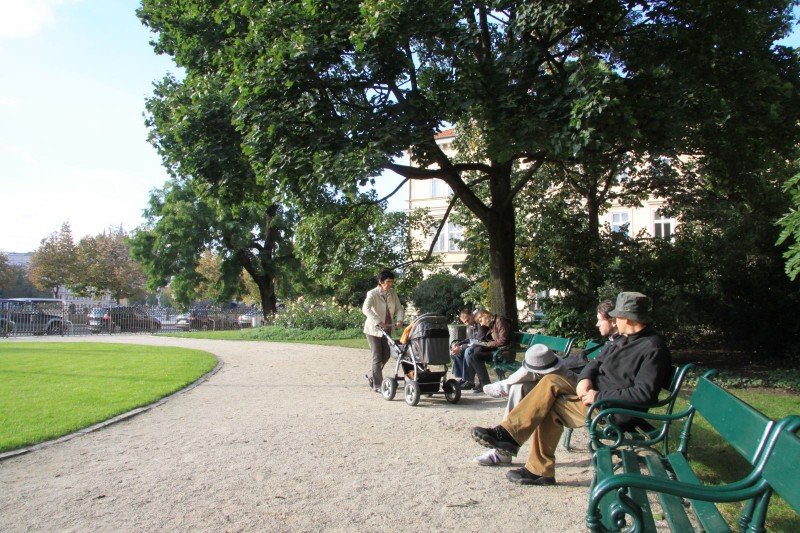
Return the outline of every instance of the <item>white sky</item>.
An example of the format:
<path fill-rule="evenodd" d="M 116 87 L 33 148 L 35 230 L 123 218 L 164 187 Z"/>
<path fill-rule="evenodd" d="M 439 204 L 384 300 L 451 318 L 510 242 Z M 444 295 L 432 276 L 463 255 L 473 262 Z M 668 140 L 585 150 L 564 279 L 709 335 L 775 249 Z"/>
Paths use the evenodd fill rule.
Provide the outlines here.
<path fill-rule="evenodd" d="M 177 69 L 168 57 L 156 56 L 149 44 L 151 36 L 134 14 L 139 0 L 0 0 L 0 252 L 26 252 L 35 250 L 42 240 L 69 220 L 76 241 L 86 235 L 96 235 L 111 226 L 122 225 L 128 232 L 138 226 L 151 189 L 161 186 L 168 178 L 154 149 L 148 144 L 142 116 L 145 98 L 151 94 L 152 82 Z M 384 196 L 400 182 L 397 177 L 380 179 L 379 194 Z M 389 208 L 404 209 L 407 193 L 397 194 Z M 800 34 L 796 33 L 787 44 L 800 46 Z"/>

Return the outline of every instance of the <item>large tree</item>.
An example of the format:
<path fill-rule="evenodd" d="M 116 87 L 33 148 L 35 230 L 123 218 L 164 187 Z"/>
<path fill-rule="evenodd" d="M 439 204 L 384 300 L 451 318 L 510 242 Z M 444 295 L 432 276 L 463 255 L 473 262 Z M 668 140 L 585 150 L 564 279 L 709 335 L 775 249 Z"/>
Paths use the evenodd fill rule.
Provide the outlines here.
<path fill-rule="evenodd" d="M 73 240 L 71 228 L 69 222 L 64 222 L 60 230 L 52 233 L 41 241 L 40 247 L 32 254 L 28 273 L 28 277 L 37 289 L 50 291 L 54 298 L 58 298 L 62 287 L 68 284 L 74 277 L 76 273 L 76 248 Z"/>
<path fill-rule="evenodd" d="M 11 288 L 15 280 L 15 273 L 13 267 L 9 264 L 8 257 L 4 253 L 0 252 L 0 296 L 8 296 Z"/>
<path fill-rule="evenodd" d="M 433 0 L 268 1 L 240 0 L 225 2 L 144 0 L 138 15 L 159 34 L 156 49 L 169 54 L 190 72 L 219 75 L 235 95 L 234 122 L 255 162 L 265 175 L 284 176 L 284 184 L 300 193 L 326 186 L 335 190 L 365 183 L 388 168 L 409 179 L 442 178 L 452 189 L 456 198 L 480 221 L 487 235 L 492 308 L 512 318 L 516 318 L 515 205 L 521 191 L 539 179 L 546 163 L 572 162 L 596 137 L 589 123 L 600 115 L 629 134 L 630 149 L 655 151 L 670 143 L 674 149 L 697 148 L 689 141 L 695 132 L 721 153 L 732 147 L 713 134 L 754 94 L 739 71 L 720 73 L 711 68 L 716 64 L 752 66 L 750 72 L 781 73 L 782 52 L 771 49 L 773 41 L 787 31 L 793 1 L 732 2 L 638 1 L 473 2 Z M 437 146 L 434 135 L 449 124 L 472 133 L 479 149 L 471 161 L 456 161 Z M 772 75 L 767 85 L 758 86 L 769 100 L 782 97 Z M 761 113 L 770 105 L 752 97 L 749 112 Z M 759 28 L 740 41 L 735 32 L 752 26 Z M 396 158 L 408 149 L 412 164 L 398 164 Z M 616 99 L 637 105 L 611 106 Z M 715 84 L 727 80 L 733 82 L 724 89 Z"/>
<path fill-rule="evenodd" d="M 147 101 L 147 123 L 150 129 L 150 140 L 161 156 L 165 167 L 172 177 L 163 189 L 153 193 L 146 215 L 149 222 L 134 237 L 134 251 L 147 270 L 151 286 L 161 286 L 171 280 L 176 300 L 187 305 L 197 296 L 195 286 L 204 279 L 196 269 L 204 253 L 213 252 L 220 260 L 218 297 L 222 299 L 240 296 L 240 273 L 245 270 L 257 286 L 264 314 L 274 313 L 276 309 L 275 279 L 280 272 L 289 275 L 293 270 L 291 227 L 294 215 L 291 210 L 281 213 L 278 194 L 274 182 L 257 176 L 242 146 L 241 135 L 232 124 L 232 97 L 213 77 L 190 72 L 180 83 L 169 76 L 156 85 L 155 95 Z"/>
<path fill-rule="evenodd" d="M 81 239 L 76 248 L 76 272 L 67 286 L 77 294 L 99 298 L 105 295 L 111 295 L 118 303 L 122 298 L 144 299 L 145 278 L 141 265 L 132 258 L 128 235 L 121 227 L 115 227 L 95 236 L 88 236 Z"/>

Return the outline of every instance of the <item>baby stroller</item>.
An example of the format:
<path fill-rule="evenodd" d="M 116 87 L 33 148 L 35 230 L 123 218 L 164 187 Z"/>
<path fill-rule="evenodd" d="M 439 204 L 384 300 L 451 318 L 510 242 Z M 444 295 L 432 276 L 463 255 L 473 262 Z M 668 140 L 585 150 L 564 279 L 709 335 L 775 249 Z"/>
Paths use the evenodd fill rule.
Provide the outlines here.
<path fill-rule="evenodd" d="M 400 344 L 394 341 L 388 333 L 383 333 L 387 339 L 393 356 L 397 359 L 394 376 L 385 378 L 381 384 L 381 394 L 386 401 L 394 399 L 400 378 L 404 381 L 404 396 L 407 404 L 413 406 L 418 404 L 421 394 L 431 395 L 443 392 L 448 403 L 457 403 L 462 395 L 458 380 L 446 378 L 450 357 L 447 322 L 446 317 L 430 314 L 425 314 L 415 318 L 410 327 L 410 332 L 406 344 Z M 429 365 L 444 366 L 443 371 L 429 369 Z"/>

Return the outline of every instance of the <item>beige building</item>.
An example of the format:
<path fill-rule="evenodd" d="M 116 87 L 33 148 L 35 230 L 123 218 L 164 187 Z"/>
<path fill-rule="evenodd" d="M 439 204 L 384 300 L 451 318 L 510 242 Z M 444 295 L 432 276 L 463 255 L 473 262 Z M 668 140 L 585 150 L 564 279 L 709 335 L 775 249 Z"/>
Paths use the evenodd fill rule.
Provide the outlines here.
<path fill-rule="evenodd" d="M 435 178 L 428 180 L 410 180 L 408 190 L 408 210 L 423 209 L 438 221 L 444 216 L 452 195 L 452 190 L 444 181 Z M 463 237 L 463 226 L 447 221 L 434 245 L 433 252 L 442 258 L 443 265 L 451 269 L 455 266 L 461 264 L 466 258 L 466 254 L 462 252 L 458 241 Z M 448 129 L 436 135 L 436 142 L 447 155 L 453 155 L 452 143 L 455 138 L 454 129 Z M 432 243 L 433 234 L 425 241 L 428 246 Z"/>
<path fill-rule="evenodd" d="M 664 201 L 653 197 L 637 207 L 622 206 L 618 203 L 613 204 L 608 210 L 600 216 L 600 223 L 609 225 L 613 231 L 623 231 L 632 236 L 643 230 L 653 238 L 671 238 L 677 224 L 676 219 L 662 216 L 660 209 Z M 420 208 L 426 210 L 439 221 L 444 214 L 449 204 L 452 191 L 448 185 L 438 178 L 428 180 L 410 180 L 408 191 L 408 209 L 412 210 Z M 461 226 L 448 221 L 439 236 L 434 246 L 434 253 L 440 255 L 444 265 L 451 268 L 463 262 L 467 256 L 460 248 L 458 241 L 464 233 Z M 452 145 L 455 135 L 454 129 L 447 129 L 436 135 L 436 142 L 447 155 L 455 153 Z M 430 245 L 433 234 L 426 242 Z"/>

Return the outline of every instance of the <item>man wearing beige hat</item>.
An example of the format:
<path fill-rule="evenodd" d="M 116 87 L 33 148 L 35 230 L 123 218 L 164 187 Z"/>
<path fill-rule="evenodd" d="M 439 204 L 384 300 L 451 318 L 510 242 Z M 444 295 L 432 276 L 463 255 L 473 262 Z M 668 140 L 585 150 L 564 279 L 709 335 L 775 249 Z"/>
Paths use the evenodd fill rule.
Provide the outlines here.
<path fill-rule="evenodd" d="M 614 309 L 608 314 L 615 318 L 620 337 L 596 359 L 588 364 L 579 375 L 577 385 L 560 375 L 551 373 L 543 376 L 539 382 L 504 419 L 501 424 L 492 428 L 473 427 L 471 434 L 478 443 L 515 456 L 521 444 L 531 437 L 531 450 L 525 466 L 508 472 L 506 477 L 513 482 L 528 485 L 555 485 L 555 450 L 565 426 L 575 428 L 583 425 L 589 406 L 598 399 L 619 399 L 637 403 L 653 403 L 668 380 L 671 364 L 670 352 L 661 336 L 650 325 L 649 298 L 639 292 L 623 292 L 618 295 Z"/>

